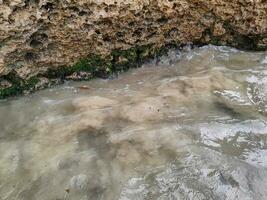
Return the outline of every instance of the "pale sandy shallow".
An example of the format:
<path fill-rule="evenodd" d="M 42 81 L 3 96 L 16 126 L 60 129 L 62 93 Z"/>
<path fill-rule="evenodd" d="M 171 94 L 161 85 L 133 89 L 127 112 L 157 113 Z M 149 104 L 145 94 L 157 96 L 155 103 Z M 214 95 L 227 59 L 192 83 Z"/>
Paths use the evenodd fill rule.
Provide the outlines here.
<path fill-rule="evenodd" d="M 38 92 L 29 97 L 21 97 L 16 99 L 0 102 L 0 200 L 46 200 L 81 199 L 128 200 L 157 199 L 161 200 L 178 199 L 239 199 L 244 200 L 267 199 L 267 84 L 267 53 L 242 52 L 226 47 L 208 46 L 192 50 L 170 51 L 168 55 L 141 68 L 119 75 L 117 79 L 74 83 L 70 82 L 58 87 Z"/>

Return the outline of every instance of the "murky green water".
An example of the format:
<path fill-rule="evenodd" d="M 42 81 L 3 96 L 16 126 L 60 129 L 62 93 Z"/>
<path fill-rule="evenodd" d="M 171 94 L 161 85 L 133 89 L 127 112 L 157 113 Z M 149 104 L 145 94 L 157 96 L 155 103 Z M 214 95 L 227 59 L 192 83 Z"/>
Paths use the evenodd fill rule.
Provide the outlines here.
<path fill-rule="evenodd" d="M 51 89 L 38 92 L 29 97 L 21 97 L 17 99 L 0 102 L 0 200 L 7 200 L 114 200 L 135 200 L 214 199 L 267 200 L 267 52 L 257 53 L 242 52 L 231 48 L 210 46 L 188 51 L 170 51 L 169 55 L 162 58 L 157 65 L 152 63 L 142 68 L 130 71 L 112 80 L 95 80 L 90 82 L 70 83 Z"/>

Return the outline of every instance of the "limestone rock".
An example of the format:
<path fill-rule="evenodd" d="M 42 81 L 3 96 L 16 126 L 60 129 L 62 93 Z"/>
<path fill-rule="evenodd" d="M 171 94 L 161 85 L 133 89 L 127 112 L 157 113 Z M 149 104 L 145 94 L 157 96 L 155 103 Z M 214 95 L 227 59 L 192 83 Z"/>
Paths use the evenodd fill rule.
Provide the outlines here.
<path fill-rule="evenodd" d="M 188 0 L 91 0 L 64 0 L 58 1 L 46 0 L 30 1 L 20 0 L 0 1 L 0 78 L 15 71 L 21 79 L 26 80 L 34 76 L 42 77 L 47 71 L 56 69 L 63 66 L 71 66 L 78 61 L 85 58 L 92 54 L 100 55 L 104 57 L 110 55 L 115 50 L 125 50 L 130 48 L 150 45 L 151 48 L 159 48 L 167 44 L 173 43 L 181 45 L 191 42 L 201 44 L 207 43 L 228 45 L 246 49 L 267 49 L 267 2 L 263 0 Z M 59 73 L 54 76 L 60 76 L 63 74 Z"/>

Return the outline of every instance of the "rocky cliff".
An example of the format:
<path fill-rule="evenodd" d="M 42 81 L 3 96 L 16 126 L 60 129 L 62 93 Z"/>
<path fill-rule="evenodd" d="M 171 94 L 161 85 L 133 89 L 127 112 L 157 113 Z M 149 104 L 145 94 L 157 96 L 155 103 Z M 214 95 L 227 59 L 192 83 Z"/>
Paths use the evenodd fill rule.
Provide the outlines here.
<path fill-rule="evenodd" d="M 93 77 L 106 77 L 115 71 L 137 66 L 150 56 L 159 54 L 164 47 L 171 45 L 181 46 L 188 43 L 226 45 L 244 49 L 257 50 L 267 50 L 267 0 L 262 0 L 0 0 L 0 98 L 48 86 L 52 83 L 57 83 L 65 79 L 89 79 Z"/>

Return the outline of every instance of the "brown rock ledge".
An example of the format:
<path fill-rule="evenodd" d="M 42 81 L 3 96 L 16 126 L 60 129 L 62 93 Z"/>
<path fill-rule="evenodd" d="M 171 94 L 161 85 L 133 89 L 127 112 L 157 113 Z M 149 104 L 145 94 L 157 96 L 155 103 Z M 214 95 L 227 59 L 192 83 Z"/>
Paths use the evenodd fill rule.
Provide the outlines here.
<path fill-rule="evenodd" d="M 198 44 L 207 44 L 226 45 L 249 50 L 267 50 L 267 0 L 261 0 L 0 0 L 0 98 L 41 88 L 60 82 L 65 78 L 76 79 L 88 79 L 94 77 L 106 77 L 115 71 L 137 66 L 147 58 L 160 52 L 159 50 L 171 44 L 178 46 L 189 43 Z"/>

